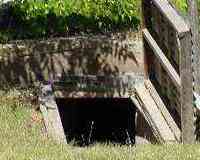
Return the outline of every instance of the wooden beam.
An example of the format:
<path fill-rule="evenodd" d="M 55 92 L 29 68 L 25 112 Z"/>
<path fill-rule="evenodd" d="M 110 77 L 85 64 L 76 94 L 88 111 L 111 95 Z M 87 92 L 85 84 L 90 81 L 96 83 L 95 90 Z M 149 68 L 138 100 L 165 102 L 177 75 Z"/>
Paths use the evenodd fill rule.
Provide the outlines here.
<path fill-rule="evenodd" d="M 144 37 L 153 51 L 153 52 L 160 62 L 163 67 L 169 75 L 171 79 L 179 91 L 180 91 L 181 85 L 181 80 L 178 74 L 171 64 L 170 62 L 160 48 L 147 29 L 144 29 L 143 32 Z"/>
<path fill-rule="evenodd" d="M 154 100 L 157 105 L 158 108 L 161 112 L 163 116 L 168 124 L 168 125 L 174 134 L 178 142 L 182 141 L 181 140 L 181 132 L 177 125 L 170 114 L 162 100 L 154 87 L 150 80 L 145 80 L 145 85 L 149 92 L 151 96 Z M 181 108 L 180 108 L 176 110 L 181 110 Z"/>
<path fill-rule="evenodd" d="M 151 96 L 149 92 L 146 88 L 144 84 L 141 83 L 141 84 L 136 85 L 136 97 L 139 102 L 142 105 L 138 105 L 138 103 L 134 103 L 136 104 L 140 107 L 138 109 L 142 111 L 142 113 L 152 129 L 153 132 L 158 142 L 163 143 L 172 143 L 170 142 L 176 143 L 177 141 L 173 133 L 169 127 L 165 119 L 158 108 L 158 107 L 154 100 Z M 132 97 L 133 102 L 135 102 L 135 101 Z"/>
<path fill-rule="evenodd" d="M 191 59 L 192 51 L 191 34 L 190 32 L 186 34 L 185 35 L 185 36 L 181 38 L 180 39 L 181 50 L 180 73 L 182 85 L 181 88 L 181 114 L 182 138 L 182 142 L 187 144 L 194 143 L 195 141 L 195 136 L 194 117 L 193 97 L 193 86 L 192 82 L 193 78 L 192 73 L 192 63 Z"/>
<path fill-rule="evenodd" d="M 187 0 L 188 8 L 188 15 L 190 23 L 191 30 L 192 34 L 192 38 L 193 46 L 192 45 L 193 51 L 193 60 L 194 84 L 194 89 L 199 95 L 200 93 L 200 60 L 200 39 L 199 28 L 199 24 L 198 7 L 197 0 Z"/>
<path fill-rule="evenodd" d="M 170 4 L 168 0 L 152 0 L 153 4 L 158 8 L 163 15 L 165 17 L 166 17 L 170 24 L 171 24 L 178 34 L 178 35 L 182 35 L 186 32 L 189 32 L 190 30 L 190 29 L 187 24 L 186 24 L 184 20 L 178 13 L 175 8 L 173 8 L 171 4 Z"/>

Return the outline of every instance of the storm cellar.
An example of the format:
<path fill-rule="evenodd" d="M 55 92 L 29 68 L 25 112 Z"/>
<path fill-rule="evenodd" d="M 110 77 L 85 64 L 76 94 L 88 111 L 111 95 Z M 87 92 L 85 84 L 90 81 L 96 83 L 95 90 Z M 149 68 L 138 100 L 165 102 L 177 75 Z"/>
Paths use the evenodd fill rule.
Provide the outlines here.
<path fill-rule="evenodd" d="M 144 48 L 143 71 L 140 76 L 134 71 L 138 66 L 137 60 L 134 56 L 134 51 L 128 51 L 124 50 L 117 55 L 112 49 L 109 55 L 90 53 L 90 56 L 86 56 L 88 61 L 81 54 L 75 63 L 69 68 L 68 74 L 61 75 L 58 79 L 48 82 L 48 84 L 41 86 L 40 103 L 40 108 L 43 114 L 44 119 L 48 134 L 58 141 L 64 143 L 75 140 L 78 145 L 85 145 L 97 142 L 111 142 L 125 144 L 135 144 L 136 135 L 144 138 L 153 143 L 172 143 L 189 142 L 193 133 L 194 122 L 193 121 L 193 96 L 191 58 L 192 49 L 190 28 L 181 16 L 167 0 L 142 0 L 143 18 L 143 44 Z"/>

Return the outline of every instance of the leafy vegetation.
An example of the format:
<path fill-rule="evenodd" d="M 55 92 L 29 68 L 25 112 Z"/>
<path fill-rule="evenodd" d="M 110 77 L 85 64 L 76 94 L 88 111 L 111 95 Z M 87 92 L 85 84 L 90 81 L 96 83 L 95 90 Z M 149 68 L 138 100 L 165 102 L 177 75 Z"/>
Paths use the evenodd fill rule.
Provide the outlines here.
<path fill-rule="evenodd" d="M 0 8 L 0 41 L 6 41 L 12 39 L 18 39 L 43 38 L 60 36 L 64 36 L 84 33 L 105 33 L 114 31 L 131 29 L 134 30 L 139 28 L 140 24 L 140 6 L 141 0 L 73 0 L 16 0 Z M 186 0 L 170 0 L 182 13 L 186 13 L 187 7 Z M 200 4 L 200 0 L 198 0 L 199 6 Z"/>
<path fill-rule="evenodd" d="M 7 21 L 3 31 L 5 36 L 7 37 L 11 37 L 11 39 L 32 38 L 63 36 L 70 34 L 78 33 L 85 32 L 83 33 L 96 32 L 106 32 L 121 29 L 125 29 L 130 28 L 135 29 L 139 26 L 140 8 L 140 0 L 78 0 L 16 0 L 9 7 L 8 11 L 9 17 L 7 14 Z"/>
<path fill-rule="evenodd" d="M 187 5 L 186 0 L 171 0 L 171 1 L 179 10 L 180 11 L 183 13 L 185 13 L 187 10 Z"/>

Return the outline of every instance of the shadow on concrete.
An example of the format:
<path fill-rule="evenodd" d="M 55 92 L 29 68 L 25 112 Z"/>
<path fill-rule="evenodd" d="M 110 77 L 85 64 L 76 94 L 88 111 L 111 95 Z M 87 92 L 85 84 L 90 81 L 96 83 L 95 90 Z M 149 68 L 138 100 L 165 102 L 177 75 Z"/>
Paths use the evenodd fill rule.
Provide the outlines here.
<path fill-rule="evenodd" d="M 35 82 L 40 81 L 46 81 L 54 79 L 58 79 L 61 75 L 76 75 L 87 74 L 96 75 L 94 74 L 103 75 L 117 75 L 121 72 L 138 72 L 140 66 L 137 57 L 135 57 L 134 50 L 129 49 L 127 44 L 124 44 L 122 39 L 108 39 L 108 37 L 99 38 L 97 37 L 73 37 L 73 38 L 44 41 L 21 42 L 21 41 L 9 44 L 0 49 L 0 54 L 0 86 L 5 86 L 5 84 L 16 84 L 24 86 L 31 85 Z"/>

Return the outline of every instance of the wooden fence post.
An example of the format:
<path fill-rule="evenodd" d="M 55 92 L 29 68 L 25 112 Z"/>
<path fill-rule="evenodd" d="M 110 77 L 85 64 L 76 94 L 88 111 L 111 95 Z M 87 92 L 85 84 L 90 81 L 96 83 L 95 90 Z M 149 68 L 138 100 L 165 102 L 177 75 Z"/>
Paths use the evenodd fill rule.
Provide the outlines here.
<path fill-rule="evenodd" d="M 191 62 L 192 51 L 191 34 L 190 32 L 186 32 L 183 37 L 180 37 L 181 51 L 180 64 L 180 68 L 181 84 L 182 82 L 181 89 L 181 115 L 182 139 L 182 143 L 187 144 L 191 144 L 195 142 L 195 136 L 194 117 L 193 98 L 193 86 L 192 82 L 193 78 L 192 73 L 192 60 Z"/>
<path fill-rule="evenodd" d="M 199 28 L 199 24 L 198 7 L 197 0 L 187 0 L 188 10 L 188 15 L 191 28 L 192 35 L 192 39 L 193 47 L 192 45 L 193 51 L 193 59 L 194 79 L 194 88 L 197 93 L 200 94 L 200 61 L 200 41 Z"/>

